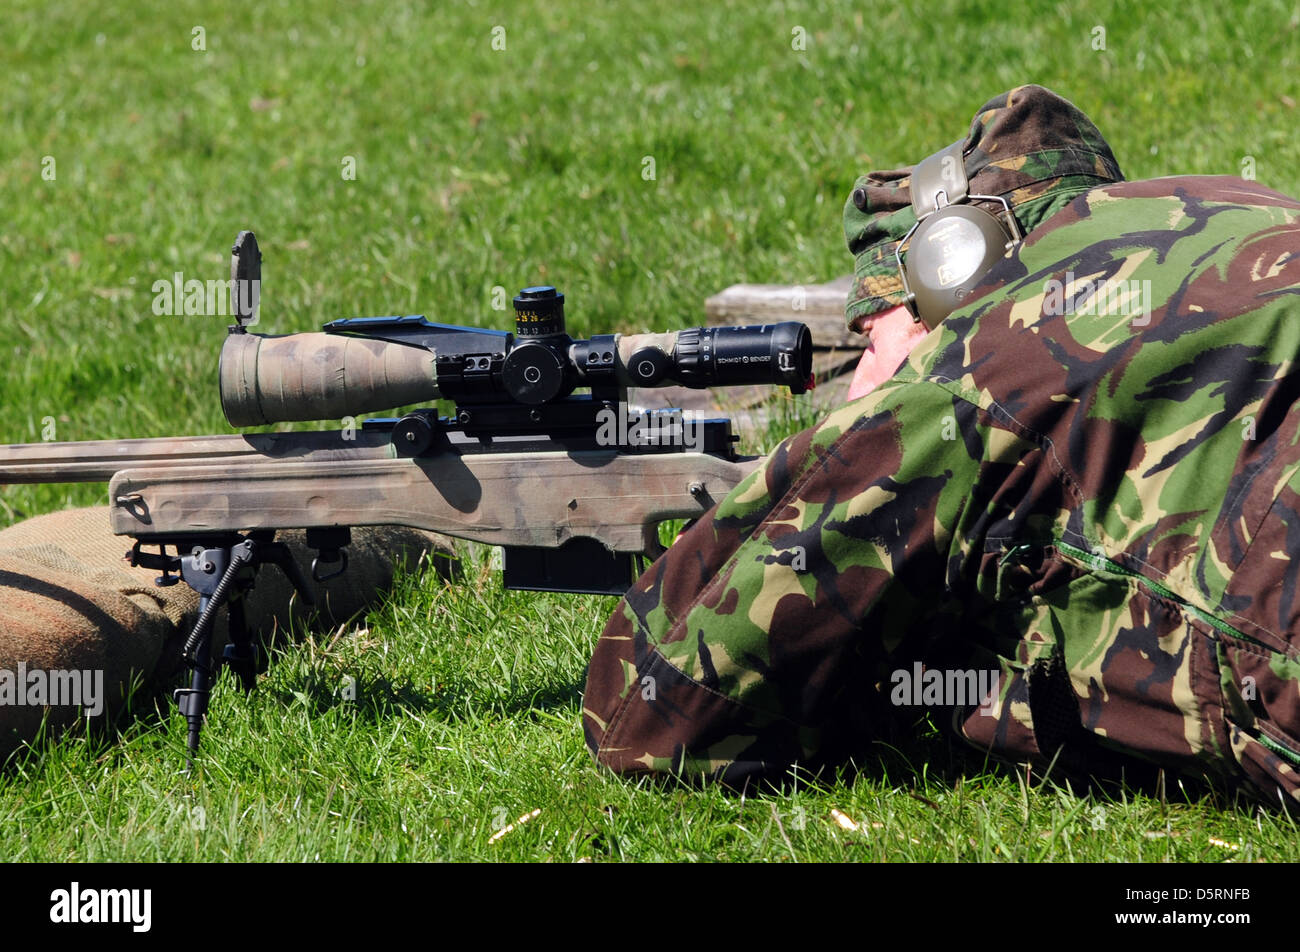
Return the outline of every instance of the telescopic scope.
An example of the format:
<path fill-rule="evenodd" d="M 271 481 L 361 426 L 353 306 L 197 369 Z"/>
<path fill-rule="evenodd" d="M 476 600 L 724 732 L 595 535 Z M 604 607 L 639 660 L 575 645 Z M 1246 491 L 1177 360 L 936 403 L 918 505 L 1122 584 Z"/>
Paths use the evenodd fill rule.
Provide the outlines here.
<path fill-rule="evenodd" d="M 596 336 L 589 340 L 571 340 L 564 328 L 564 296 L 551 286 L 525 288 L 515 299 L 516 333 L 433 323 L 419 316 L 346 319 L 329 323 L 322 332 L 272 336 L 247 333 L 242 326 L 232 327 L 220 354 L 220 400 L 229 423 L 238 427 L 280 422 L 327 420 L 446 398 L 462 403 L 508 403 L 538 406 L 562 399 L 578 387 L 615 388 L 681 385 L 691 388 L 740 385 L 780 385 L 799 395 L 812 386 L 812 341 L 807 326 L 797 322 L 735 327 L 701 327 L 668 333 Z"/>

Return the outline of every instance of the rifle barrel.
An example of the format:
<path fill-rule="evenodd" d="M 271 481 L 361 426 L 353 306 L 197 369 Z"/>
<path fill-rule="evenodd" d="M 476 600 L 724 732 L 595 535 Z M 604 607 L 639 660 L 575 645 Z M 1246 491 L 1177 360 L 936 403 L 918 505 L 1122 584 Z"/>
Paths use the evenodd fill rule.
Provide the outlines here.
<path fill-rule="evenodd" d="M 319 462 L 390 457 L 388 433 L 357 429 L 353 431 L 323 431 L 16 444 L 0 446 L 0 484 L 107 482 L 119 471 L 136 468 L 179 467 L 235 461 L 240 463 Z"/>

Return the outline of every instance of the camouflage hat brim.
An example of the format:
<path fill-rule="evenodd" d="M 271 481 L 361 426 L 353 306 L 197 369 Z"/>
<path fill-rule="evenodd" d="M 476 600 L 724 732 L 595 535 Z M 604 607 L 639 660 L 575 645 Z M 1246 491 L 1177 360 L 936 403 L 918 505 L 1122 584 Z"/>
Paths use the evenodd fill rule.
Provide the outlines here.
<path fill-rule="evenodd" d="M 1096 186 L 1125 180 L 1117 161 L 1097 127 L 1073 104 L 1041 86 L 1025 85 L 993 98 L 974 115 L 964 146 L 965 166 L 971 193 L 1000 196 L 1009 201 L 1024 232 L 1032 230 L 1079 194 Z M 855 257 L 855 280 L 847 301 L 846 317 L 851 328 L 860 317 L 906 303 L 894 253 L 916 220 L 910 201 L 911 167 L 862 175 L 856 182 L 844 209 L 844 229 L 849 250 Z"/>

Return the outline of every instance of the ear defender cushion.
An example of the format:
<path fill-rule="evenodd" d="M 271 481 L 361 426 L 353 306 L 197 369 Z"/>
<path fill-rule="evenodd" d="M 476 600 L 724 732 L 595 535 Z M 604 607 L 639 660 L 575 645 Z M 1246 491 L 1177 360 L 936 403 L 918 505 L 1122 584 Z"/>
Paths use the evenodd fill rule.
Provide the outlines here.
<path fill-rule="evenodd" d="M 964 204 L 946 206 L 923 220 L 912 235 L 902 262 L 908 287 L 915 296 L 913 313 L 931 330 L 964 302 L 992 266 L 1003 257 L 1012 236 L 1008 228 L 999 218 L 977 207 Z"/>

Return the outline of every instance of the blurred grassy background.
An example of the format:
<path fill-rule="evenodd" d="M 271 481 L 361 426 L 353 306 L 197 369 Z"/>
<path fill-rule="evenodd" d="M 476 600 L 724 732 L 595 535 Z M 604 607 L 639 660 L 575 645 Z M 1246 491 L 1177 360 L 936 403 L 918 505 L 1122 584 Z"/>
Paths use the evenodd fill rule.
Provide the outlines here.
<path fill-rule="evenodd" d="M 1182 173 L 1243 174 L 1290 194 L 1300 193 L 1300 143 L 1296 136 L 1300 6 L 1276 0 L 1179 5 L 973 2 L 862 9 L 859 3 L 706 3 L 671 10 L 630 3 L 311 4 L 288 0 L 248 8 L 192 2 L 109 4 L 9 1 L 0 53 L 7 102 L 0 118 L 0 299 L 6 304 L 6 371 L 0 379 L 0 442 L 38 441 L 49 416 L 59 440 L 228 432 L 217 401 L 215 366 L 227 319 L 152 314 L 153 281 L 226 278 L 230 243 L 240 228 L 256 229 L 265 255 L 260 333 L 302 332 L 338 317 L 417 312 L 442 321 L 509 328 L 509 313 L 492 309 L 492 289 L 553 282 L 566 293 L 573 334 L 677 328 L 701 322 L 703 297 L 735 281 L 811 283 L 848 272 L 840 209 L 856 174 L 912 162 L 960 136 L 983 101 L 1019 83 L 1040 82 L 1073 100 L 1100 125 L 1130 179 Z M 517 737 L 524 752 L 494 790 L 453 805 L 476 823 L 515 803 L 502 790 L 546 786 L 561 765 L 574 772 L 579 813 L 603 824 L 600 796 L 638 799 L 645 816 L 694 815 L 706 834 L 698 847 L 679 852 L 671 828 L 628 822 L 596 855 L 834 858 L 842 853 L 722 835 L 712 850 L 717 795 L 678 793 L 668 814 L 660 794 L 601 779 L 582 754 L 578 717 L 582 664 L 613 601 L 435 591 L 431 581 L 405 604 L 444 606 L 420 620 L 374 618 L 375 630 L 423 658 L 412 677 L 431 685 L 480 664 L 474 652 L 508 650 L 465 639 L 467 656 L 422 654 L 447 622 L 485 604 L 484 630 L 568 647 L 509 681 L 522 691 L 530 677 L 551 685 L 554 722 L 520 704 L 494 710 L 490 726 L 449 713 L 452 748 Z M 317 836 L 275 807 L 300 780 L 266 780 L 241 788 L 241 760 L 213 811 L 252 797 L 294 846 L 190 848 L 163 834 L 128 850 L 122 824 L 87 843 L 60 832 L 55 787 L 60 768 L 40 765 L 14 779 L 0 829 L 39 830 L 18 855 L 31 856 L 375 856 L 394 819 L 384 810 L 366 835 Z M 986 820 L 942 819 L 955 829 L 912 857 L 1111 855 L 1115 843 L 1058 849 L 1061 822 L 1046 844 L 1024 829 L 1015 781 L 1002 778 L 984 797 Z M 176 753 L 151 748 L 148 731 L 107 767 L 76 746 L 50 754 L 80 784 L 103 769 L 118 801 L 94 810 L 145 809 Z M 102 502 L 103 486 L 0 489 L 4 522 L 73 503 Z M 415 856 L 497 856 L 481 836 L 432 834 Z M 389 775 L 373 800 L 420 795 L 419 773 L 437 768 L 427 752 L 405 752 L 410 788 Z M 511 634 L 510 615 L 535 602 L 550 614 L 524 634 Z M 314 759 L 294 734 L 270 776 Z M 889 790 L 890 778 L 826 796 L 873 802 Z M 1244 816 L 1196 808 L 1189 826 L 1245 824 Z M 1157 857 L 1208 858 L 1201 835 L 1187 852 L 1171 834 Z M 240 735 L 249 751 L 285 720 L 274 715 Z M 1136 835 L 1112 837 L 1134 859 L 1156 848 Z M 271 678 L 305 677 L 312 646 Z M 220 693 L 213 718 L 235 717 L 243 699 Z M 516 858 L 550 854 L 528 833 Z M 1268 849 L 1296 852 L 1279 826 Z M 483 775 L 472 759 L 459 762 L 466 778 Z M 829 800 L 808 806 L 823 824 Z"/>

